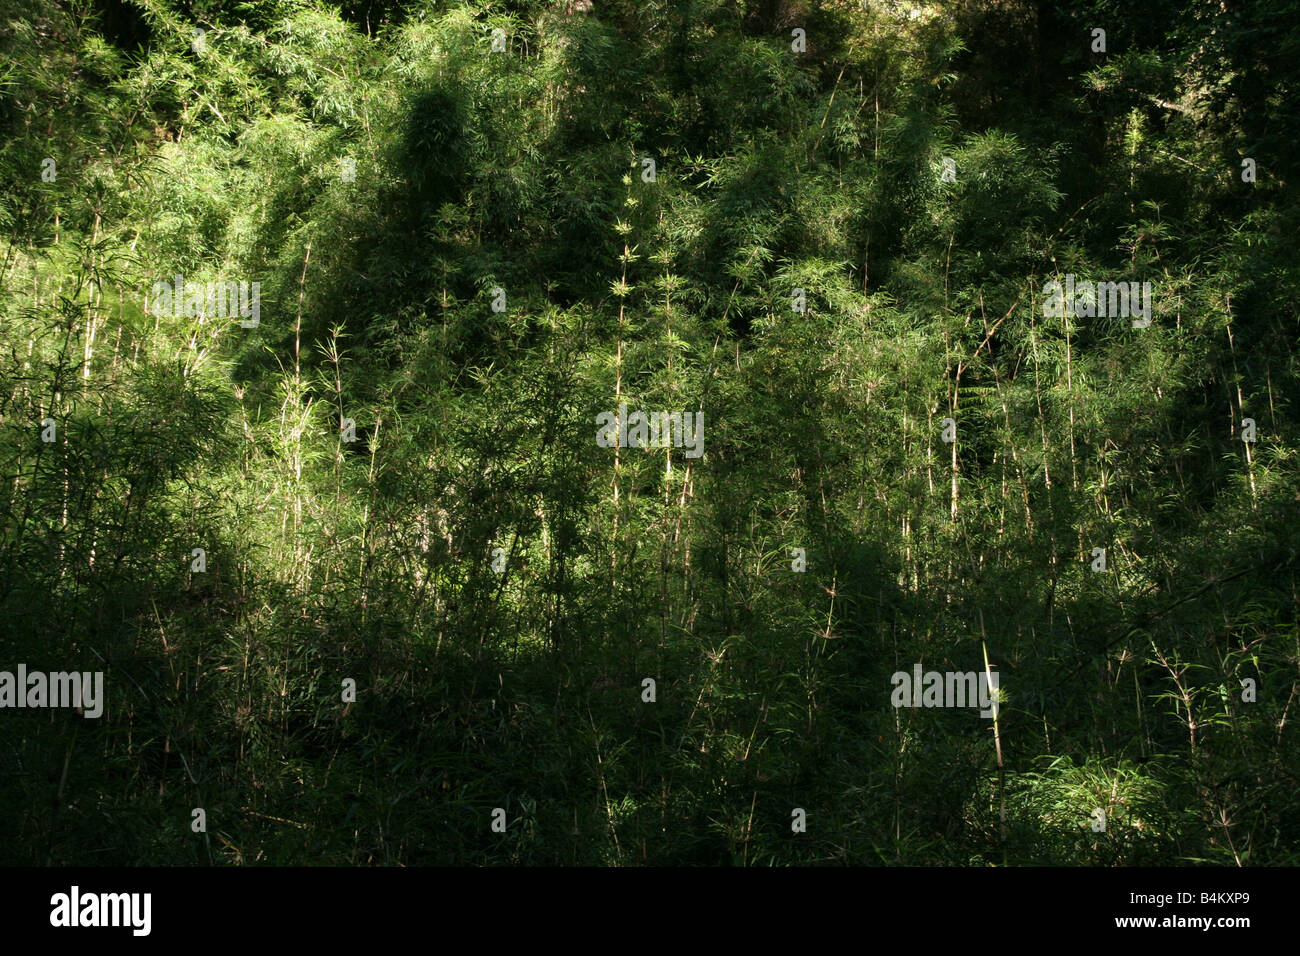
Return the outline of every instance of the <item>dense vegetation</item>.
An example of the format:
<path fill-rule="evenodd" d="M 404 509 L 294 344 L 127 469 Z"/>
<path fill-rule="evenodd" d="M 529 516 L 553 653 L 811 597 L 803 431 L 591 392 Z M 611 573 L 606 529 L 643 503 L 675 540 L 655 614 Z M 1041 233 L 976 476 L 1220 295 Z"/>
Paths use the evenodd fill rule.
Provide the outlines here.
<path fill-rule="evenodd" d="M 493 3 L 149 0 L 0 0 L 0 669 L 104 671 L 107 703 L 99 720 L 66 709 L 0 710 L 0 862 L 42 864 L 1256 864 L 1300 864 L 1300 684 L 1296 197 L 1300 8 L 1298 0 L 957 0 L 935 3 L 673 0 Z M 997 719 L 968 708 L 892 707 L 895 671 L 986 671 L 1001 675 Z M 601 446 L 596 417 L 619 408 L 702 413 L 703 451 Z M 174 277 L 260 283 L 258 323 L 156 308 L 155 284 Z M 1048 282 L 1151 282 L 1152 320 L 1052 312 Z"/>

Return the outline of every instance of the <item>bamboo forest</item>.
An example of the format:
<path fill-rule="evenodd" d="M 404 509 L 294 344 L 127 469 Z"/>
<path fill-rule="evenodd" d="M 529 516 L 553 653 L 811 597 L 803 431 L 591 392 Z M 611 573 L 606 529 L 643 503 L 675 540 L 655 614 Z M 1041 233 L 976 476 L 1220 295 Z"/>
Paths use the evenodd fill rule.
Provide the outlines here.
<path fill-rule="evenodd" d="M 7 866 L 1275 867 L 1300 865 L 1300 380 L 1300 201 L 1300 0 L 259 0 L 0 0 L 0 862 Z"/>

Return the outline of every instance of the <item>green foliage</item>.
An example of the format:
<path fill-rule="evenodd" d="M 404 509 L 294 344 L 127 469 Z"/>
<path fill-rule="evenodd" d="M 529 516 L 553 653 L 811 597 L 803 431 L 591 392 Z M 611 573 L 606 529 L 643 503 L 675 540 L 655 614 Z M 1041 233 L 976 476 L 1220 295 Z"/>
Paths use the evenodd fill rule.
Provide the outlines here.
<path fill-rule="evenodd" d="M 0 1 L 0 243 L 0 432 L 0 668 L 106 671 L 105 716 L 7 711 L 0 727 L 6 863 L 658 864 L 1296 864 L 1297 505 L 1294 202 L 1291 2 L 1260 0 L 1226 23 L 1213 4 L 925 4 L 914 18 L 888 4 L 412 4 L 398 13 L 312 1 L 224 5 L 142 0 L 109 17 L 81 3 Z M 895 671 L 983 671 L 986 657 L 1002 676 L 997 721 L 969 709 L 891 707 Z M 180 274 L 193 282 L 258 281 L 261 322 L 145 310 L 155 282 Z M 618 408 L 703 413 L 703 449 L 601 447 L 594 421 Z M 1046 282 L 1151 281 L 1154 321 L 1045 312 Z M 1092 54 L 1088 30 L 1104 22 L 1110 52 Z M 208 834 L 188 829 L 196 806 L 208 810 Z M 1241 180 L 1242 158 L 1258 161 L 1259 182 Z M 808 52 L 791 50 L 792 28 L 807 29 Z"/>

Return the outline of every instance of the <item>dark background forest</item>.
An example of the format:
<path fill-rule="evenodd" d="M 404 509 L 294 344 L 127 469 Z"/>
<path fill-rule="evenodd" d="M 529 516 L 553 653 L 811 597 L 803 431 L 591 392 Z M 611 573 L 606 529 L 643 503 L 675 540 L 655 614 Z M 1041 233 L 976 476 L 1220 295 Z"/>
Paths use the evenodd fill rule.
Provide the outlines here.
<path fill-rule="evenodd" d="M 0 864 L 1028 865 L 1300 864 L 1300 670 L 1296 196 L 1300 109 L 1299 0 L 950 0 L 679 0 L 516 2 L 0 0 L 0 669 L 104 671 L 107 704 L 97 720 L 68 709 L 0 709 Z M 996 720 L 967 707 L 893 707 L 891 675 L 914 668 L 1001 675 Z M 600 446 L 595 417 L 619 408 L 703 413 L 703 450 Z M 260 283 L 260 321 L 158 312 L 150 290 L 173 277 Z M 1149 327 L 1111 315 L 1050 315 L 1044 288 L 1066 278 L 1152 283 Z"/>

